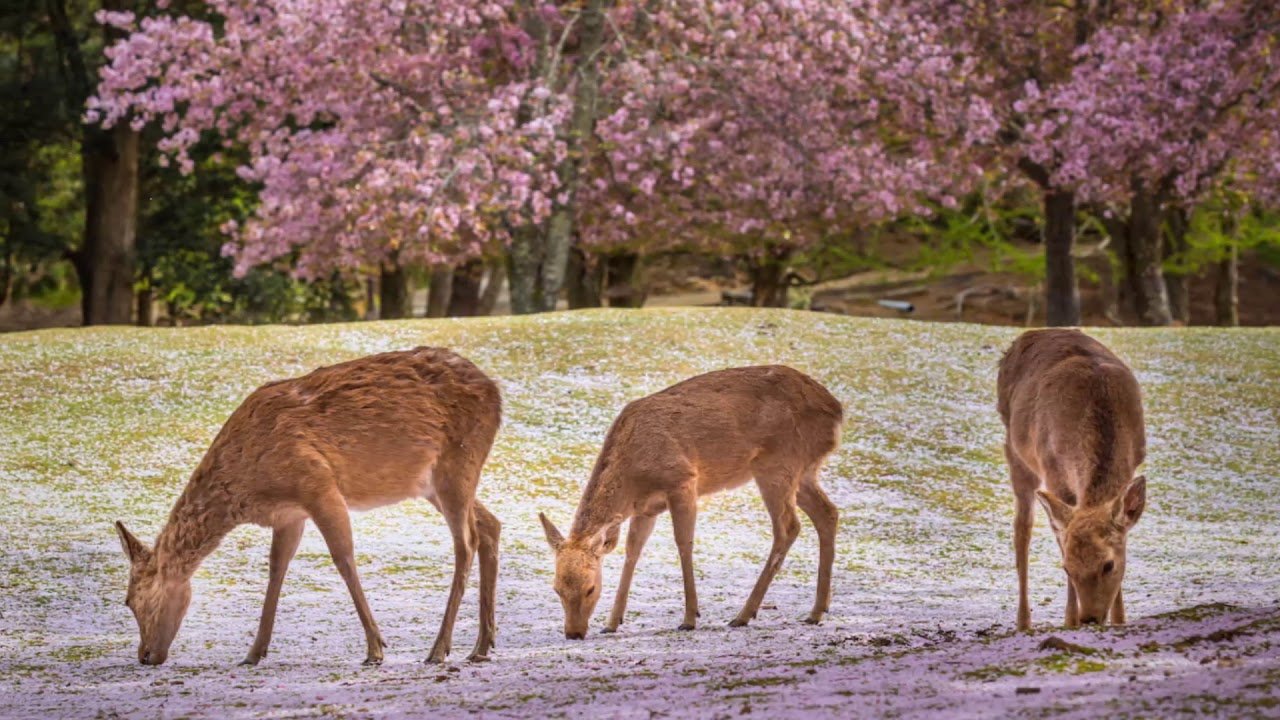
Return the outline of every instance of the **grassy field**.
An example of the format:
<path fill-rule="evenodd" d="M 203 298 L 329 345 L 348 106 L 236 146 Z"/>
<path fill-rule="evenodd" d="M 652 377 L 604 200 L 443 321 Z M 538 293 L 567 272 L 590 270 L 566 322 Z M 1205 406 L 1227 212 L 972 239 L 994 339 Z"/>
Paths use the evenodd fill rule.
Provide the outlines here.
<path fill-rule="evenodd" d="M 674 310 L 567 312 L 539 317 L 368 323 L 304 327 L 56 330 L 0 335 L 0 587 L 0 716 L 348 717 L 478 713 L 496 716 L 807 715 L 983 716 L 1002 710 L 1034 715 L 1163 715 L 1177 710 L 1239 717 L 1280 714 L 1280 338 L 1278 330 L 1091 330 L 1131 363 L 1145 391 L 1148 434 L 1148 510 L 1131 536 L 1125 601 L 1133 624 L 1123 629 L 1063 631 L 1059 626 L 1065 594 L 1055 546 L 1042 517 L 1036 530 L 1031 569 L 1036 634 L 1014 635 L 1015 580 L 1010 542 L 1011 507 L 994 404 L 995 365 L 1015 329 L 861 319 L 777 310 Z M 362 668 L 364 637 L 345 589 L 312 527 L 286 581 L 271 654 L 258 668 L 236 667 L 252 641 L 265 583 L 269 530 L 242 526 L 196 573 L 193 605 L 165 666 L 145 669 L 135 662 L 136 627 L 123 601 L 128 568 L 110 524 L 120 518 L 148 542 L 222 422 L 250 390 L 264 382 L 366 354 L 427 344 L 452 347 L 499 381 L 506 414 L 479 495 L 504 522 L 496 649 L 490 664 L 465 664 L 476 626 L 474 586 L 464 601 L 451 666 L 423 666 L 443 608 L 453 558 L 444 522 L 426 502 L 404 503 L 354 517 L 357 550 L 366 592 L 390 647 L 382 668 Z M 832 617 L 817 629 L 799 623 L 812 602 L 817 551 L 808 524 L 751 628 L 728 629 L 770 546 L 767 513 L 750 487 L 704 501 L 695 548 L 702 616 L 697 633 L 676 633 L 681 611 L 679 568 L 667 521 L 661 521 L 637 573 L 627 622 L 618 634 L 565 642 L 537 511 L 567 525 L 608 424 L 626 402 L 694 374 L 728 366 L 775 362 L 793 365 L 825 383 L 847 408 L 843 444 L 824 472 L 824 484 L 841 511 Z M 606 593 L 592 630 L 603 621 L 622 562 L 620 551 L 606 560 Z M 1038 649 L 1053 634 L 1086 650 Z"/>

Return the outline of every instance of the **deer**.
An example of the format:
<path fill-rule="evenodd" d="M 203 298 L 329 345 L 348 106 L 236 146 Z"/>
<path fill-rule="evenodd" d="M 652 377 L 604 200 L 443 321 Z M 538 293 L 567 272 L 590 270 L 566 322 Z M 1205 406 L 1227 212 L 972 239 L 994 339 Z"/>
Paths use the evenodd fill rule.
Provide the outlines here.
<path fill-rule="evenodd" d="M 810 517 L 819 539 L 819 570 L 815 602 L 806 622 L 817 625 L 829 609 L 838 511 L 817 481 L 822 462 L 839 444 L 843 412 L 840 404 L 825 387 L 806 375 L 783 365 L 726 369 L 699 375 L 626 405 L 611 426 L 582 495 L 568 537 L 563 536 L 543 512 L 539 514 L 547 541 L 556 556 L 553 588 L 563 605 L 565 639 L 582 640 L 601 593 L 602 559 L 618 545 L 621 522 L 630 519 L 623 570 L 604 633 L 615 633 L 623 621 L 634 571 L 659 514 L 669 510 L 683 575 L 684 615 L 679 630 L 695 630 L 699 613 L 693 566 L 693 546 L 698 497 L 738 487 L 754 478 L 771 520 L 773 542 L 768 558 L 743 608 L 729 626 L 742 627 L 755 617 L 767 590 L 800 531 L 797 506 Z"/>
<path fill-rule="evenodd" d="M 496 384 L 471 362 L 448 349 L 421 347 L 411 350 L 378 354 L 314 370 L 305 376 L 268 383 L 253 391 L 230 416 L 190 477 L 152 548 L 142 543 L 119 521 L 115 526 L 130 566 L 126 602 L 139 626 L 138 661 L 146 666 L 163 664 L 189 606 L 193 573 L 230 530 L 248 522 L 272 528 L 268 586 L 255 639 L 242 665 L 256 665 L 268 653 L 281 586 L 308 519 L 317 527 L 354 603 L 367 643 L 366 665 L 381 664 L 386 645 L 364 595 L 356 565 L 349 512 L 367 510 L 413 498 L 426 498 L 443 516 L 453 537 L 454 571 L 441 626 L 427 660 L 442 663 L 450 652 L 453 626 L 476 553 L 480 564 L 480 631 L 470 660 L 487 660 L 496 633 L 494 616 L 500 521 L 475 498 L 480 474 L 501 421 L 501 398 Z"/>
<path fill-rule="evenodd" d="M 1028 593 L 1028 559 L 1035 500 L 1043 507 L 1058 544 L 1067 581 L 1065 626 L 1076 627 L 1081 623 L 1126 622 L 1122 586 L 1125 571 L 1127 534 L 1140 519 L 1146 504 L 1146 477 L 1135 472 L 1145 459 L 1145 434 L 1140 386 L 1130 368 L 1103 344 L 1075 329 L 1047 329 L 1028 331 L 1016 339 L 1000 361 L 998 375 L 998 410 L 1006 429 L 1005 452 L 1015 499 L 1014 546 L 1019 587 L 1017 631 L 1032 630 Z"/>

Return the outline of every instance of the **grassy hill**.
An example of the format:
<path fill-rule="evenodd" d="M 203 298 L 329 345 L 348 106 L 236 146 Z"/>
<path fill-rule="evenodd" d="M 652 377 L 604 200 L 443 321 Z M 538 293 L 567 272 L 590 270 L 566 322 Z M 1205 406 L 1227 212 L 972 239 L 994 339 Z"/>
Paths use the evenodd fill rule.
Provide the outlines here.
<path fill-rule="evenodd" d="M 1125 630 L 1054 632 L 1100 651 L 1087 659 L 1036 649 L 1041 637 L 1011 636 L 1016 596 L 1010 541 L 1011 508 L 994 399 L 995 365 L 1016 329 L 740 309 L 563 312 L 539 317 L 366 323 L 330 326 L 51 330 L 0 336 L 0 539 L 0 580 L 6 592 L 0 648 L 1 715 L 137 714 L 152 715 L 384 715 L 461 710 L 511 714 L 581 713 L 588 698 L 609 714 L 744 709 L 773 714 L 813 711 L 981 714 L 997 701 L 1028 710 L 1093 712 L 1120 697 L 1143 699 L 1131 712 L 1188 705 L 1244 715 L 1265 706 L 1280 682 L 1280 564 L 1280 330 L 1183 329 L 1090 331 L 1132 364 L 1145 391 L 1149 445 L 1149 507 L 1131 539 L 1125 602 L 1135 623 Z M 390 646 L 383 668 L 360 669 L 364 635 L 318 534 L 310 527 L 285 585 L 271 656 L 257 669 L 234 668 L 251 643 L 265 582 L 269 531 L 251 526 L 237 529 L 196 575 L 194 602 L 166 666 L 149 670 L 132 663 L 137 630 L 123 602 L 127 567 L 109 523 L 119 518 L 149 541 L 220 425 L 247 393 L 262 383 L 361 355 L 425 344 L 454 347 L 495 378 L 504 392 L 505 418 L 478 493 L 504 523 L 498 645 L 492 664 L 471 667 L 462 662 L 475 632 L 475 593 L 468 592 L 455 636 L 456 671 L 420 665 L 437 628 L 452 566 L 447 529 L 428 503 L 407 503 L 355 516 L 356 545 L 367 595 Z M 673 633 L 681 611 L 678 565 L 667 521 L 661 520 L 638 571 L 627 623 L 618 635 L 566 643 L 536 513 L 541 509 L 566 526 L 609 423 L 626 402 L 697 373 L 729 366 L 777 362 L 793 365 L 827 385 L 847 409 L 843 444 L 824 472 L 824 485 L 842 512 L 832 616 L 820 629 L 798 624 L 812 601 L 817 542 L 807 525 L 751 629 L 724 628 L 745 598 L 770 545 L 767 515 L 751 487 L 705 500 L 695 550 L 703 615 L 698 633 Z M 1032 596 L 1041 636 L 1060 622 L 1065 593 L 1053 539 L 1041 521 L 1033 547 Z M 620 551 L 606 560 L 606 591 L 593 630 L 602 622 L 621 564 Z M 1223 628 L 1248 628 L 1209 642 L 1183 642 Z"/>

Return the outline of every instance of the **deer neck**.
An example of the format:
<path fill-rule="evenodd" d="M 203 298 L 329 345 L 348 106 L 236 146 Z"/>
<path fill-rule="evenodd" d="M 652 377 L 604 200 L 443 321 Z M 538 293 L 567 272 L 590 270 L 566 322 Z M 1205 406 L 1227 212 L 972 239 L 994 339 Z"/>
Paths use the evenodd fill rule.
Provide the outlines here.
<path fill-rule="evenodd" d="M 184 580 L 190 578 L 203 560 L 215 549 L 225 535 L 241 522 L 232 514 L 234 506 L 224 488 L 210 480 L 209 474 L 201 469 L 196 471 L 171 511 L 168 521 L 157 538 L 155 549 L 158 567 L 164 575 Z"/>
<path fill-rule="evenodd" d="M 597 473 L 589 482 L 584 492 L 570 533 L 571 537 L 588 537 L 611 525 L 615 525 L 620 515 L 624 520 L 634 515 L 633 500 L 624 490 L 624 485 L 609 473 Z"/>

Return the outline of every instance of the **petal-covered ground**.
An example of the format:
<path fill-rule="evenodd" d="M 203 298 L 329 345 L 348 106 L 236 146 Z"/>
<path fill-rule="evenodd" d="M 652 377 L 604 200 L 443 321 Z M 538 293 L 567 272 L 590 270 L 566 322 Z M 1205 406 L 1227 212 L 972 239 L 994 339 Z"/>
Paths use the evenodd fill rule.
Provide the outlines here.
<path fill-rule="evenodd" d="M 0 588 L 0 716 L 335 717 L 446 715 L 767 716 L 1067 715 L 1160 716 L 1178 712 L 1239 717 L 1280 714 L 1280 330 L 1093 330 L 1132 365 L 1145 389 L 1149 442 L 1149 508 L 1130 538 L 1126 628 L 1061 630 L 1065 590 L 1054 543 L 1042 521 L 1036 530 L 1031 569 L 1036 633 L 1012 634 L 1016 593 L 1010 538 L 1012 512 L 994 403 L 995 363 L 1017 331 L 1003 328 L 855 319 L 809 313 L 727 310 L 583 311 L 528 318 L 388 322 L 304 327 L 55 330 L 0 336 Z M 265 584 L 269 531 L 248 525 L 233 532 L 195 575 L 193 604 L 166 665 L 151 669 L 135 662 L 136 626 L 123 601 L 128 568 L 110 524 L 119 518 L 149 541 L 222 421 L 254 386 L 359 355 L 425 344 L 449 346 L 468 356 L 501 384 L 506 416 L 481 484 L 480 497 L 504 521 L 496 648 L 491 663 L 466 664 L 476 625 L 474 581 L 463 604 L 450 665 L 423 665 L 445 603 L 452 550 L 443 521 L 426 502 L 410 502 L 354 516 L 357 552 L 366 592 L 389 646 L 383 667 L 363 668 L 364 634 L 319 536 L 310 526 L 286 582 L 271 653 L 257 668 L 238 667 L 253 638 Z M 702 622 L 696 633 L 675 632 L 682 609 L 678 563 L 667 521 L 661 520 L 640 564 L 626 623 L 616 635 L 564 641 L 538 510 L 567 525 L 608 424 L 626 402 L 697 373 L 731 365 L 787 363 L 824 382 L 847 408 L 843 445 L 825 470 L 823 483 L 841 511 L 832 614 L 820 628 L 799 623 L 812 604 L 817 542 L 807 525 L 750 628 L 728 629 L 761 567 L 770 542 L 768 516 L 751 486 L 703 501 L 695 550 Z M 621 551 L 606 559 L 606 588 L 613 588 L 622 563 Z M 607 590 L 593 629 L 598 629 L 613 594 Z"/>

